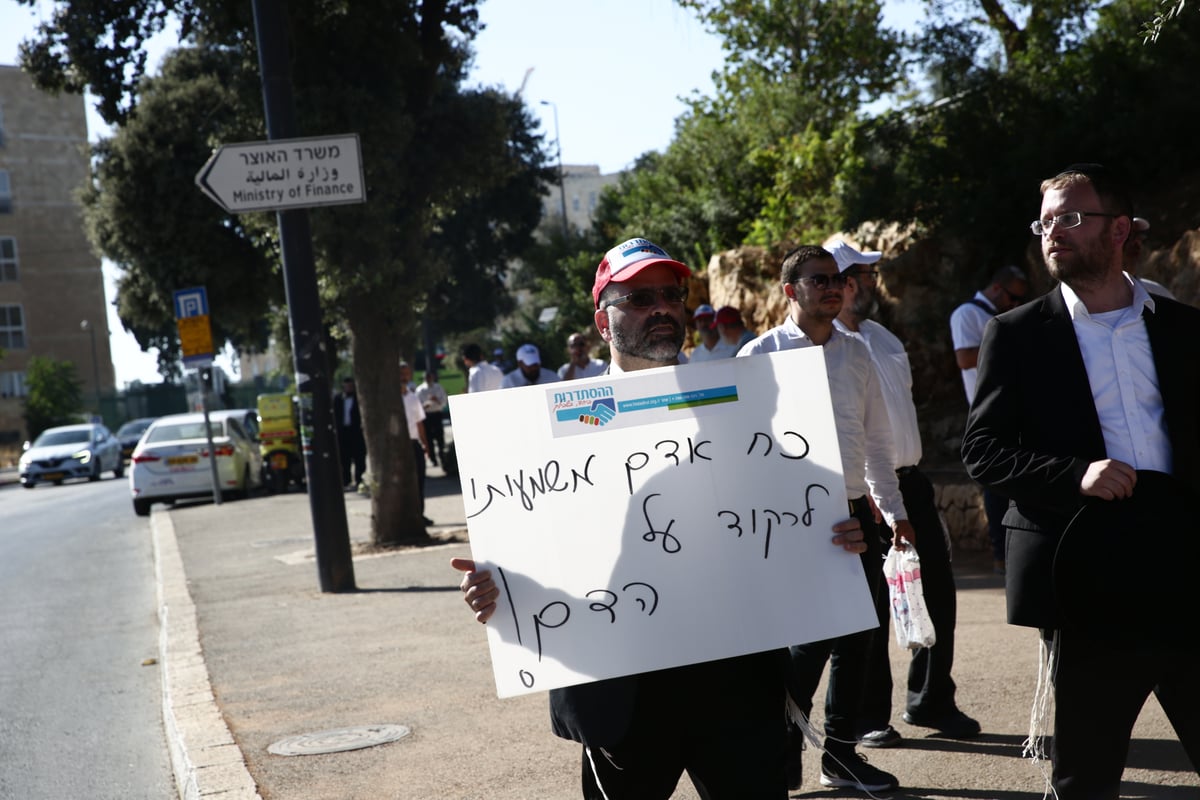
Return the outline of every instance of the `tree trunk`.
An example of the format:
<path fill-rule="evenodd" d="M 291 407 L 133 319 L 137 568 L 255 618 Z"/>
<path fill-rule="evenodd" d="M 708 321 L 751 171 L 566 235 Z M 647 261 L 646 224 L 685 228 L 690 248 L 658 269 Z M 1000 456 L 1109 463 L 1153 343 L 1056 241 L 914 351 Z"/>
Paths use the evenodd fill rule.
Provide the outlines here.
<path fill-rule="evenodd" d="M 370 492 L 372 542 L 382 546 L 430 541 L 423 522 L 416 478 L 417 472 L 402 399 L 399 366 L 401 355 L 401 334 L 377 308 L 363 308 L 350 315 L 351 349 L 367 452 L 367 468 Z"/>

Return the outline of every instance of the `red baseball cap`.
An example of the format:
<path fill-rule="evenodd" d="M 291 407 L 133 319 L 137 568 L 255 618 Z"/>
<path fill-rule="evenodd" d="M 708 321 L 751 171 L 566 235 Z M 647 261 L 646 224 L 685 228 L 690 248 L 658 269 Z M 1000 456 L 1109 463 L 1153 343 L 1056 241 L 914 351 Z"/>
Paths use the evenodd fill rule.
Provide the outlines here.
<path fill-rule="evenodd" d="M 632 238 L 609 250 L 598 266 L 592 292 L 595 307 L 599 309 L 599 297 L 610 282 L 620 282 L 630 279 L 648 267 L 658 264 L 669 266 L 680 280 L 690 277 L 691 271 L 686 265 L 671 258 L 664 249 L 644 238 Z"/>

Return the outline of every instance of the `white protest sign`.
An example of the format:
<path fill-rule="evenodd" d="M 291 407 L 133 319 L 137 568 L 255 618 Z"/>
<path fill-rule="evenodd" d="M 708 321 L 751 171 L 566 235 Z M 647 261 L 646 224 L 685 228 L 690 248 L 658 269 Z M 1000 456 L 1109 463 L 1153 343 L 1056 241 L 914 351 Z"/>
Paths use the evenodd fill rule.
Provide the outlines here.
<path fill-rule="evenodd" d="M 490 568 L 501 593 L 497 611 L 486 626 L 498 694 L 503 697 L 820 640 L 876 626 L 877 622 L 859 557 L 831 544 L 831 525 L 849 516 L 822 349 L 813 348 L 451 397 L 452 420 L 472 552 L 480 568 Z"/>

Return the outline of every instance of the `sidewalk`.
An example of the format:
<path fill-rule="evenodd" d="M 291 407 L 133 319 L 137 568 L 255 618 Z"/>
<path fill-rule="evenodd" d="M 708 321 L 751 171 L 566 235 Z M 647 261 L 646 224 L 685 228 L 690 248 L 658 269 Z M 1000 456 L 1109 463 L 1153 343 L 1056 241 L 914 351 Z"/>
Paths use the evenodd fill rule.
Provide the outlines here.
<path fill-rule="evenodd" d="M 449 558 L 470 554 L 458 482 L 432 468 L 426 514 L 435 521 L 440 545 L 355 558 L 357 593 L 320 593 L 314 558 L 309 498 L 297 493 L 238 502 L 155 508 L 152 518 L 163 612 L 164 711 L 182 797 L 230 800 L 347 800 L 412 799 L 571 800 L 579 797 L 579 747 L 550 733 L 545 693 L 501 701 L 495 695 L 485 635 L 463 604 Z M 969 743 L 932 738 L 899 720 L 908 655 L 893 646 L 893 675 L 896 680 L 894 726 L 905 736 L 903 747 L 865 752 L 872 762 L 898 776 L 904 788 L 890 797 L 1037 800 L 1045 786 L 1037 767 L 1020 757 L 1036 676 L 1036 633 L 1004 624 L 1003 584 L 990 573 L 990 560 L 958 557 L 959 604 L 955 676 L 960 706 L 981 721 L 985 733 Z M 1122 797 L 1179 800 L 1200 798 L 1200 783 L 1153 698 L 1136 727 Z M 288 737 L 371 725 L 368 734 L 386 725 L 405 726 L 411 733 L 388 744 L 322 755 L 277 756 L 267 747 Z M 805 786 L 791 797 L 864 797 L 819 787 L 818 752 L 805 754 Z M 345 495 L 352 542 L 369 541 L 369 500 Z M 697 794 L 684 777 L 673 799 L 696 800 Z M 327 736 L 331 745 L 355 739 L 358 731 Z"/>

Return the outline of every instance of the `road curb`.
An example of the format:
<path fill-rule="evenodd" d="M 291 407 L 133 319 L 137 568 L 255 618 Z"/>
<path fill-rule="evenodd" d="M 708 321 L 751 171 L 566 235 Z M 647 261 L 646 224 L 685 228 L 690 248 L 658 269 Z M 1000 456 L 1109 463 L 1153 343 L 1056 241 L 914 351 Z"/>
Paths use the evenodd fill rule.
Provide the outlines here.
<path fill-rule="evenodd" d="M 195 604 L 189 591 L 170 512 L 154 509 L 150 519 L 155 559 L 156 591 L 160 622 L 159 657 L 163 702 L 162 711 L 172 768 L 180 800 L 198 800 L 219 795 L 222 800 L 262 800 L 246 767 L 244 758 L 225 722 L 216 703 L 200 643 Z"/>

